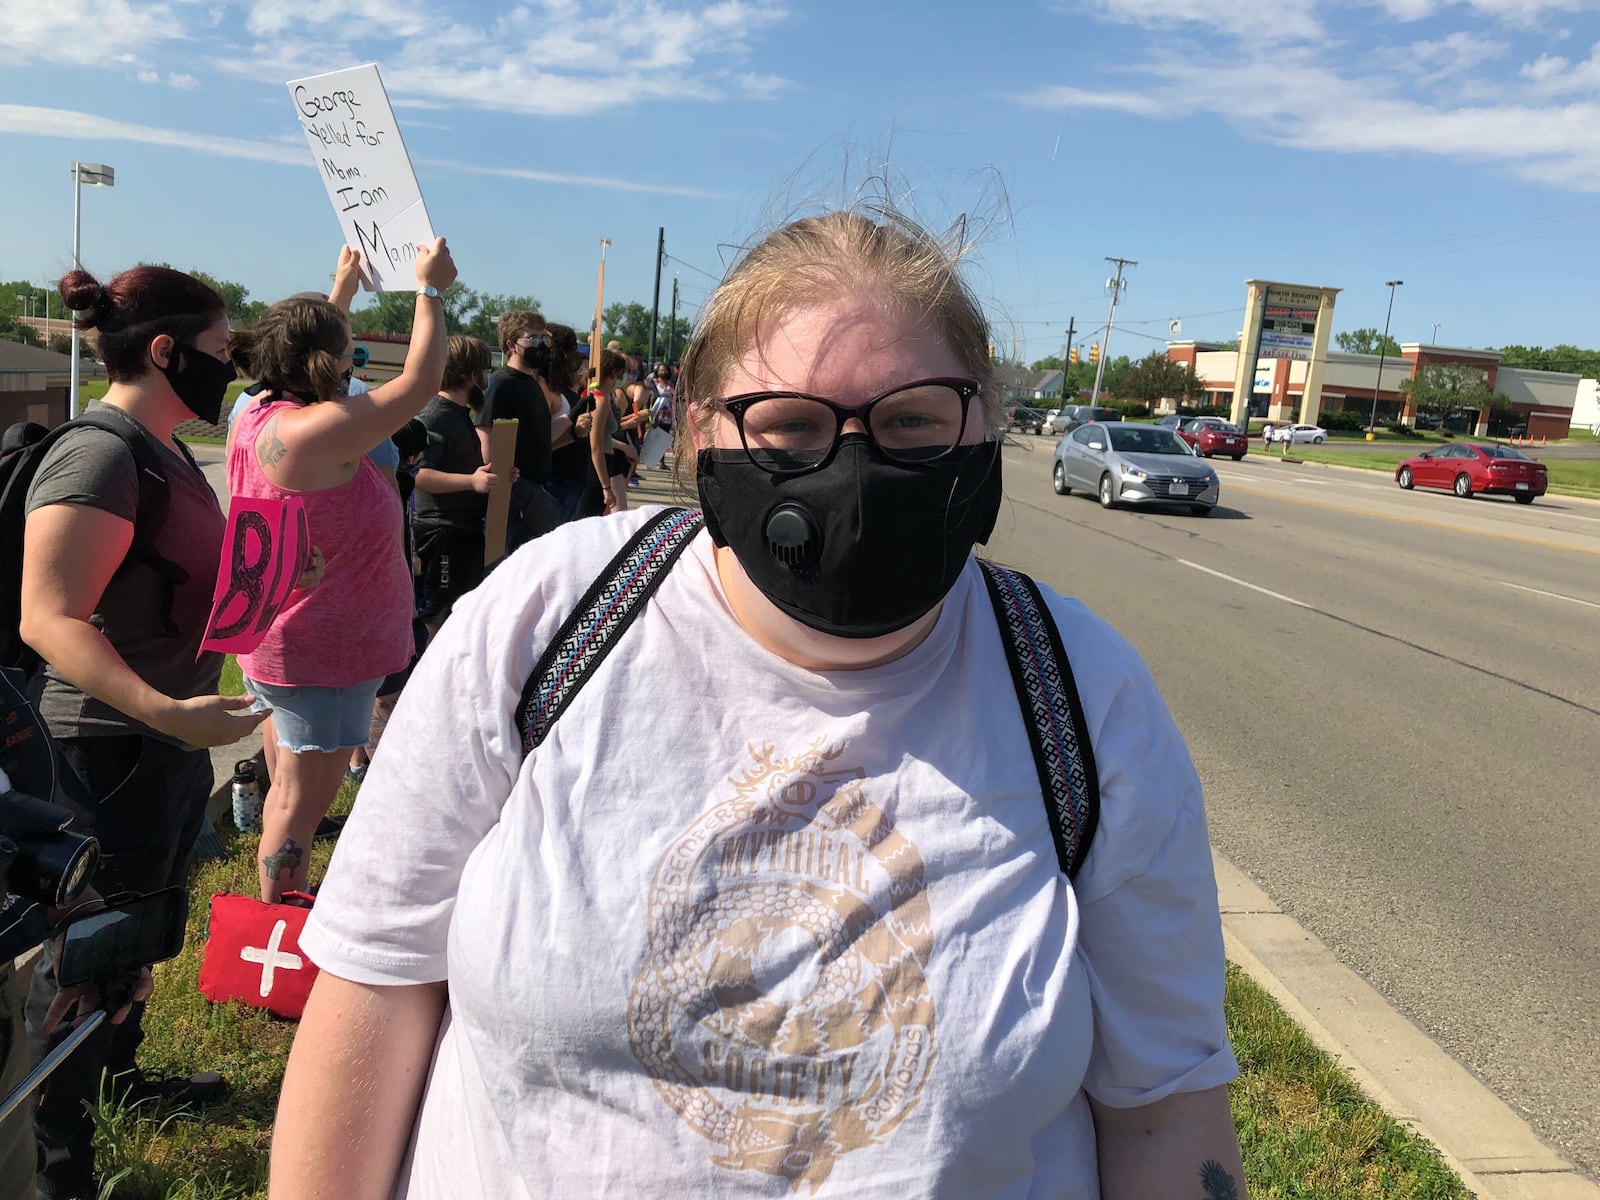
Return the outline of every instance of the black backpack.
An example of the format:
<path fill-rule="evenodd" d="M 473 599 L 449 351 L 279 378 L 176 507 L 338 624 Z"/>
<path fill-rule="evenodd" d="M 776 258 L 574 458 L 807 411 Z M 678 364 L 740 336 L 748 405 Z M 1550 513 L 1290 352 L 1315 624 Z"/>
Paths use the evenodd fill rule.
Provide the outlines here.
<path fill-rule="evenodd" d="M 1073 880 L 1087 855 L 1096 830 L 1100 805 L 1097 770 L 1082 706 L 1059 632 L 1035 582 L 1024 574 L 979 559 L 1001 635 L 1032 752 L 1060 869 Z M 645 523 L 583 596 L 534 666 L 515 711 L 524 757 L 542 743 L 555 722 L 636 617 L 704 522 L 701 512 L 669 507 Z"/>
<path fill-rule="evenodd" d="M 187 571 L 155 552 L 154 543 L 168 515 L 169 492 L 165 465 L 155 440 L 130 419 L 96 408 L 48 431 L 30 422 L 10 427 L 4 435 L 5 452 L 0 458 L 0 667 L 16 668 L 26 676 L 34 675 L 40 664 L 39 656 L 20 638 L 20 601 L 27 494 L 51 446 L 85 425 L 104 430 L 121 437 L 133 458 L 139 483 L 139 497 L 132 541 L 117 574 L 143 562 L 158 569 L 163 585 L 161 611 L 166 637 L 179 633 L 171 616 L 176 587 L 188 579 Z M 200 469 L 182 442 L 177 443 L 191 464 Z"/>

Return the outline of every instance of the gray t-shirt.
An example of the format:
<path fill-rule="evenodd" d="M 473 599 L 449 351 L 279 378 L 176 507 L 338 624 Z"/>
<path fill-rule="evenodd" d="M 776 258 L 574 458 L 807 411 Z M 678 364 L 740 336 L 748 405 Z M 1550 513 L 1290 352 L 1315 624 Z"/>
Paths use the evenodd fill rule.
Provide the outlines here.
<path fill-rule="evenodd" d="M 166 635 L 162 601 L 163 577 L 154 565 L 142 562 L 129 565 L 111 578 L 91 619 L 131 669 L 156 690 L 180 699 L 216 693 L 223 662 L 221 653 L 199 653 L 215 587 L 226 522 L 216 496 L 202 473 L 183 457 L 151 437 L 166 476 L 169 499 L 165 521 L 153 544 L 155 552 L 187 573 L 187 580 L 175 586 L 171 614 L 177 635 Z M 73 504 L 106 511 L 133 524 L 138 513 L 139 487 L 136 464 L 123 439 L 110 432 L 85 426 L 59 440 L 46 455 L 30 488 L 26 506 L 28 513 L 52 504 Z M 59 738 L 144 733 L 171 741 L 109 705 L 90 698 L 47 666 L 40 709 L 53 735 Z M 137 422 L 109 404 L 97 408 L 141 430 Z"/>

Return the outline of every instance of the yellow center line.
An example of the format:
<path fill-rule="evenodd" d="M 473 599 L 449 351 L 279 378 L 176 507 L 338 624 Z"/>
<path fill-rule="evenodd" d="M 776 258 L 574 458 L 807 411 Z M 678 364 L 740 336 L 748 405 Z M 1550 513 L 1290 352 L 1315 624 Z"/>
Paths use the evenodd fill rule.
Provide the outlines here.
<path fill-rule="evenodd" d="M 1415 517 L 1404 516 L 1350 507 L 1319 500 L 1254 489 L 1236 482 L 1230 482 L 1229 490 L 1293 504 L 1298 504 L 1351 515 L 1396 522 L 1458 534 L 1471 534 L 1555 550 L 1600 556 L 1600 546 L 1592 547 L 1576 546 L 1518 534 L 1476 529 Z"/>

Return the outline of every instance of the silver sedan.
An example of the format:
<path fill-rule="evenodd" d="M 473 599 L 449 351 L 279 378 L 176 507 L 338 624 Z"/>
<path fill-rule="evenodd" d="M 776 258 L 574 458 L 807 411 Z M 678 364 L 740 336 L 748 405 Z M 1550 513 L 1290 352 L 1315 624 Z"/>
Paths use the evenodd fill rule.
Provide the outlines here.
<path fill-rule="evenodd" d="M 1067 496 L 1075 487 L 1096 495 L 1104 507 L 1112 508 L 1122 504 L 1184 504 L 1196 515 L 1208 515 L 1219 500 L 1220 486 L 1216 472 L 1169 429 L 1139 424 L 1109 424 L 1089 423 L 1074 430 L 1057 444 L 1053 469 L 1054 491 Z"/>

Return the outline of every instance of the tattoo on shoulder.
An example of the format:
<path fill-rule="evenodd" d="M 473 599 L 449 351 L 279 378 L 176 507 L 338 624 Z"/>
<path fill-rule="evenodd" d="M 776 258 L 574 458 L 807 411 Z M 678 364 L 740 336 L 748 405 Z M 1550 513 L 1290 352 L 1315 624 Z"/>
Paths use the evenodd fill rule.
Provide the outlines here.
<path fill-rule="evenodd" d="M 277 851 L 260 859 L 262 864 L 272 879 L 279 880 L 286 871 L 291 880 L 298 872 L 304 857 L 304 850 L 292 839 L 286 839 Z"/>
<path fill-rule="evenodd" d="M 264 467 L 276 466 L 286 456 L 286 448 L 278 435 L 278 417 L 273 415 L 257 440 L 256 451 L 258 462 Z"/>
<path fill-rule="evenodd" d="M 1239 1200 L 1237 1185 L 1231 1173 L 1215 1160 L 1208 1160 L 1202 1164 L 1199 1172 L 1204 1193 L 1203 1200 Z"/>

